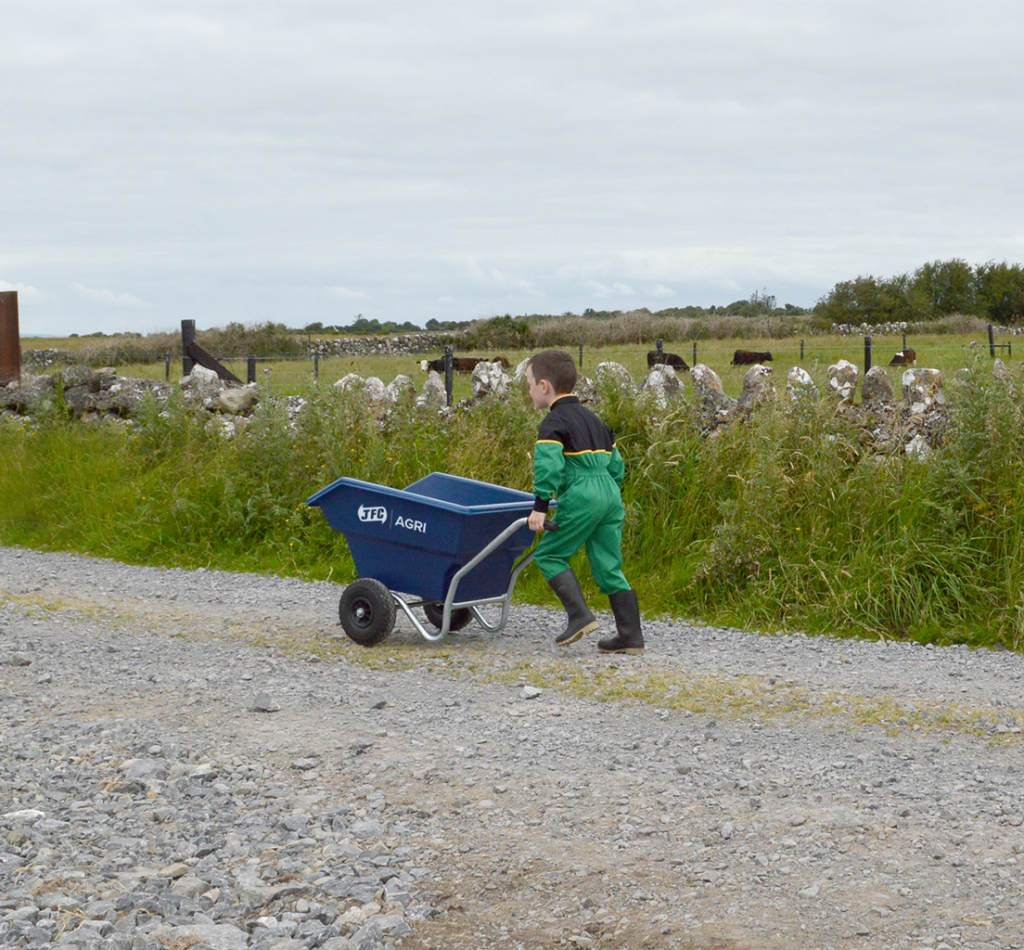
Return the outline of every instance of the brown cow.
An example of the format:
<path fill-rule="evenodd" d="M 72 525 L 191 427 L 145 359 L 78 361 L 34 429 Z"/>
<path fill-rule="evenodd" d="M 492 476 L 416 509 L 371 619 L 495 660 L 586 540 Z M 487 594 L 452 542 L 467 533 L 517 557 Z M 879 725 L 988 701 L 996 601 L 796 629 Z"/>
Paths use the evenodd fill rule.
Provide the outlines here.
<path fill-rule="evenodd" d="M 747 365 L 762 364 L 772 360 L 772 354 L 767 351 L 750 351 L 736 350 L 732 361 L 732 365 Z"/>
<path fill-rule="evenodd" d="M 916 352 L 911 348 L 907 348 L 894 355 L 889 365 L 912 365 L 916 360 Z"/>
<path fill-rule="evenodd" d="M 659 364 L 672 366 L 675 369 L 686 371 L 690 370 L 688 364 L 678 355 L 673 353 L 663 352 L 659 355 L 657 351 L 648 351 L 647 358 L 648 367 L 651 368 Z"/>

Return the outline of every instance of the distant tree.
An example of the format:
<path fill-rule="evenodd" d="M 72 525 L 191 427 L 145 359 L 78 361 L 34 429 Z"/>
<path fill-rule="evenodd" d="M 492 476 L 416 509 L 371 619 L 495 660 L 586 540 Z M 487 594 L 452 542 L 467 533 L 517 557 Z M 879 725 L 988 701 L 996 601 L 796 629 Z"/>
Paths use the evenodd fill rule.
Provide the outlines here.
<path fill-rule="evenodd" d="M 879 279 L 869 275 L 837 283 L 827 295 L 820 299 L 814 308 L 814 312 L 834 322 L 858 325 L 863 323 L 872 324 L 905 321 L 912 316 L 907 294 L 908 278 L 904 275 Z"/>
<path fill-rule="evenodd" d="M 921 266 L 915 271 L 909 287 L 909 297 L 916 315 L 936 317 L 955 313 L 978 314 L 978 305 L 975 289 L 975 275 L 971 265 L 960 258 L 946 261 L 935 261 Z"/>
<path fill-rule="evenodd" d="M 975 293 L 979 311 L 991 321 L 1002 324 L 1018 323 L 1024 320 L 1024 269 L 1020 264 L 995 263 L 990 261 L 977 267 L 975 271 Z"/>
<path fill-rule="evenodd" d="M 324 331 L 324 325 L 318 321 L 306 325 L 303 329 L 304 332 L 311 333 L 319 333 Z"/>

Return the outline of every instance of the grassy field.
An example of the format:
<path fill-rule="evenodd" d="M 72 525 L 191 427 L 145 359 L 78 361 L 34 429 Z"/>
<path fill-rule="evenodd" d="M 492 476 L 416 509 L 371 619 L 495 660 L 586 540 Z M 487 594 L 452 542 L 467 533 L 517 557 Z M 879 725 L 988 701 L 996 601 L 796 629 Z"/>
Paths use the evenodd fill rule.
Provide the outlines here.
<path fill-rule="evenodd" d="M 772 352 L 776 386 L 783 389 L 789 367 L 802 366 L 820 387 L 825 386 L 828 367 L 843 358 L 864 369 L 864 337 L 818 335 L 786 340 L 752 339 L 738 343 L 734 340 L 703 340 L 696 343 L 697 361 L 706 364 L 721 377 L 725 391 L 735 397 L 740 393 L 745 367 L 732 367 L 731 360 L 735 348 Z M 329 385 L 351 372 L 380 378 L 386 384 L 400 374 L 410 375 L 419 387 L 424 375 L 420 368 L 420 356 L 366 356 L 319 359 L 319 385 Z M 906 342 L 917 351 L 917 366 L 940 369 L 949 379 L 957 369 L 967 366 L 976 350 L 989 351 L 986 335 L 964 336 L 944 334 L 912 337 Z M 314 382 L 313 360 L 260 360 L 257 364 L 257 382 L 282 395 L 296 395 Z M 638 383 L 647 372 L 646 355 L 651 346 L 640 345 L 583 349 L 583 374 L 594 377 L 598 363 L 611 360 L 626 366 Z M 892 356 L 903 347 L 903 336 L 874 336 L 872 364 L 886 366 L 895 388 L 899 391 L 902 367 L 887 367 Z M 128 364 L 116 367 L 122 376 L 165 380 L 168 376 L 164 362 L 143 364 Z M 92 341 L 89 337 L 69 340 L 24 339 L 21 347 L 74 349 Z M 676 352 L 691 366 L 694 362 L 694 344 L 668 344 L 665 351 Z M 457 400 L 470 394 L 470 376 L 456 373 L 454 395 Z M 245 360 L 227 361 L 228 368 L 244 381 L 248 372 Z M 500 352 L 515 365 L 531 353 L 509 350 Z M 181 358 L 171 360 L 169 379 L 175 381 L 181 377 Z M 496 351 L 459 351 L 459 355 L 487 357 L 499 355 Z M 1012 362 L 1012 357 L 999 349 L 1003 361 Z M 1020 341 L 1019 355 L 1024 355 L 1024 340 Z M 573 355 L 579 360 L 579 348 L 572 348 Z"/>
<path fill-rule="evenodd" d="M 646 613 L 755 628 L 1023 647 L 1024 634 L 1024 389 L 992 378 L 987 350 L 958 337 L 913 338 L 919 366 L 935 366 L 949 374 L 970 364 L 975 384 L 957 393 L 957 410 L 928 463 L 873 449 L 867 436 L 828 403 L 768 406 L 708 440 L 698 417 L 685 402 L 665 413 L 610 389 L 600 405 L 627 461 L 625 564 Z M 272 400 L 230 441 L 174 400 L 166 414 L 150 407 L 138 427 L 83 427 L 55 413 L 36 424 L 0 423 L 0 543 L 92 553 L 133 563 L 215 567 L 347 580 L 355 576 L 345 542 L 304 499 L 342 474 L 400 488 L 435 470 L 530 490 L 530 454 L 539 416 L 520 394 L 444 418 L 407 400 L 386 413 L 328 385 L 349 371 L 389 380 L 400 371 L 422 380 L 416 358 L 379 357 L 321 362 L 321 385 L 314 388 L 308 371 L 288 380 L 282 363 L 262 380 L 276 393 L 302 393 L 311 401 L 296 430 Z M 827 365 L 841 357 L 862 362 L 862 339 L 814 337 L 806 340 L 804 366 L 821 385 Z M 699 344 L 697 356 L 722 374 L 727 390 L 737 394 L 743 370 L 727 365 L 736 342 Z M 647 346 L 584 351 L 585 374 L 601 360 L 616 360 L 641 377 Z M 773 350 L 780 389 L 789 366 L 799 363 L 799 346 L 750 339 L 743 348 Z M 554 603 L 537 572 L 528 570 L 520 583 L 522 599 Z M 586 591 L 602 606 L 582 560 L 578 566 Z M 890 356 L 903 342 L 892 338 L 876 352 Z M 469 377 L 459 376 L 456 396 L 468 393 Z"/>

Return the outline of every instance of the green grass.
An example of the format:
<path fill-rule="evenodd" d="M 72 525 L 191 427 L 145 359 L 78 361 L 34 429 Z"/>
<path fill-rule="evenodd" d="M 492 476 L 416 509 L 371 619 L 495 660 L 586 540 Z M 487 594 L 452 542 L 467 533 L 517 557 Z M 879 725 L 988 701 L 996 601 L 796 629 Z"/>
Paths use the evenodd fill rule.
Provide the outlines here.
<path fill-rule="evenodd" d="M 687 401 L 665 412 L 608 392 L 600 410 L 615 431 L 627 462 L 625 568 L 646 612 L 769 630 L 784 629 L 1020 648 L 1024 642 L 1024 422 L 1020 386 L 992 381 L 987 353 L 973 365 L 977 385 L 957 393 L 957 412 L 941 447 L 927 463 L 876 454 L 865 447 L 870 426 L 856 428 L 826 402 L 792 407 L 782 401 L 707 438 Z M 435 469 L 529 490 L 531 449 L 539 417 L 520 395 L 443 418 L 408 401 L 387 414 L 329 386 L 335 362 L 319 387 L 297 387 L 311 402 L 297 430 L 290 427 L 283 409 L 269 400 L 233 440 L 198 422 L 177 402 L 163 415 L 150 406 L 137 428 L 84 427 L 54 415 L 35 424 L 0 423 L 0 542 L 43 548 L 80 551 L 137 563 L 248 570 L 345 581 L 355 574 L 345 543 L 304 500 L 342 474 L 401 488 Z M 964 366 L 962 338 L 943 337 L 930 352 L 916 339 L 920 365 Z M 388 380 L 410 357 L 338 361 L 337 376 L 354 371 Z M 585 373 L 600 359 L 615 359 L 640 374 L 645 346 L 584 352 Z M 536 571 L 520 579 L 520 597 L 534 602 L 555 603 Z M 724 361 L 737 344 L 706 342 L 708 362 Z M 773 341 L 747 341 L 743 347 L 771 346 L 781 376 L 788 363 Z M 576 564 L 588 593 L 601 605 L 582 559 Z M 848 341 L 815 338 L 815 344 L 849 345 Z M 270 390 L 289 391 L 273 377 Z M 738 390 L 740 369 L 729 382 Z"/>
<path fill-rule="evenodd" d="M 721 377 L 725 391 L 735 397 L 741 392 L 743 375 L 749 367 L 732 367 L 731 360 L 735 349 L 771 351 L 777 388 L 783 389 L 789 368 L 796 365 L 806 369 L 820 388 L 825 387 L 828 367 L 843 358 L 864 369 L 864 337 L 821 335 L 803 337 L 804 355 L 801 359 L 801 338 L 706 339 L 697 341 L 697 361 L 708 365 Z M 319 386 L 329 386 L 350 372 L 378 377 L 386 384 L 400 374 L 408 375 L 420 386 L 425 376 L 420 368 L 421 355 L 374 355 L 322 358 L 319 362 Z M 947 378 L 970 363 L 976 352 L 988 353 L 987 337 L 982 333 L 967 336 L 947 334 L 909 337 L 908 343 L 918 354 L 917 366 L 940 369 Z M 257 364 L 257 382 L 282 395 L 300 394 L 314 382 L 314 361 L 305 359 L 271 360 L 261 358 Z M 583 374 L 594 378 L 599 362 L 612 361 L 623 364 L 639 384 L 647 372 L 646 353 L 654 347 L 645 343 L 625 346 L 585 347 L 583 353 Z M 873 365 L 884 365 L 897 393 L 904 368 L 887 366 L 893 355 L 902 348 L 902 336 L 873 336 Z M 129 363 L 115 367 L 122 376 L 155 379 L 166 379 L 166 364 L 162 361 L 147 363 Z M 78 350 L 96 342 L 91 337 L 68 340 L 22 339 L 22 349 L 45 347 Z M 486 357 L 504 354 L 514 366 L 530 352 L 498 349 L 459 351 L 459 355 Z M 693 342 L 665 343 L 665 350 L 677 353 L 693 365 Z M 469 374 L 455 374 L 454 399 L 470 396 L 471 388 Z M 244 381 L 248 372 L 245 360 L 230 360 L 225 365 Z M 175 383 L 181 376 L 181 359 L 171 359 L 170 382 Z M 1000 350 L 1001 358 L 1013 366 L 1013 359 Z M 568 348 L 578 360 L 578 347 Z"/>

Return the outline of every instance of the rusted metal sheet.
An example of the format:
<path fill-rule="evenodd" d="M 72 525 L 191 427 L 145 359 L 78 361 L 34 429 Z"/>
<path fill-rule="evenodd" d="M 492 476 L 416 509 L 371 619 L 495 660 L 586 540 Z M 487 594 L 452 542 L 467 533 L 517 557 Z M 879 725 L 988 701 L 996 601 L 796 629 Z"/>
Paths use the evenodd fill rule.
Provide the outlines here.
<path fill-rule="evenodd" d="M 13 382 L 19 382 L 21 378 L 21 355 L 18 306 L 18 291 L 0 291 L 0 386 Z"/>

